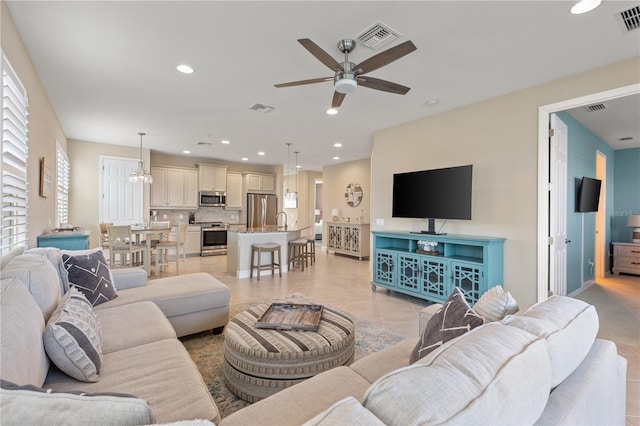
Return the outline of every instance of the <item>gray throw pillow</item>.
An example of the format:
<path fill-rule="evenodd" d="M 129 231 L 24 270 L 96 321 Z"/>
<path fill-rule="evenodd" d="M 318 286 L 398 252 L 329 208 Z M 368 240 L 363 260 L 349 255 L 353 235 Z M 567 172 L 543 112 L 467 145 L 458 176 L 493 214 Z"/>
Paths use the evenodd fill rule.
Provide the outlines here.
<path fill-rule="evenodd" d="M 62 257 L 65 268 L 68 272 L 69 283 L 71 287 L 75 287 L 83 293 L 93 306 L 95 306 L 118 297 L 113 283 L 113 279 L 107 262 L 102 251 L 98 250 L 96 251 L 75 255 L 70 255 L 63 252 Z"/>
<path fill-rule="evenodd" d="M 43 338 L 45 350 L 50 359 L 61 371 L 78 380 L 88 382 L 96 382 L 100 379 L 99 373 L 103 357 L 101 332 L 99 320 L 91 305 L 84 295 L 72 287 L 65 295 L 47 323 Z"/>
<path fill-rule="evenodd" d="M 86 393 L 77 391 L 59 392 L 30 385 L 19 386 L 2 379 L 0 389 L 0 400 L 2 400 L 2 421 L 11 424 L 75 424 L 80 425 L 103 424 L 116 424 L 143 425 L 155 423 L 155 418 L 147 401 L 128 394 L 112 393 Z"/>
<path fill-rule="evenodd" d="M 413 349 L 410 359 L 410 364 L 412 364 L 448 341 L 451 340 L 484 323 L 484 319 L 477 314 L 469 305 L 460 289 L 456 287 L 445 303 L 433 316 L 428 322 L 421 338 Z"/>

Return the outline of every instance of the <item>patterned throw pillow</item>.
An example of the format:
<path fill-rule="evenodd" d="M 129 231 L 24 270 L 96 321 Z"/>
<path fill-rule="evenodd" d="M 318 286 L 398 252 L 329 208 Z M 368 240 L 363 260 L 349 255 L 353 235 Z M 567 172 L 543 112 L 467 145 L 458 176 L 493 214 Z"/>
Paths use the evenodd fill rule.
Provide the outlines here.
<path fill-rule="evenodd" d="M 460 289 L 456 287 L 445 303 L 433 316 L 428 322 L 421 338 L 413 350 L 410 359 L 410 365 L 422 358 L 448 341 L 451 340 L 484 323 L 483 318 L 476 313 L 469 305 Z"/>
<path fill-rule="evenodd" d="M 473 308 L 476 313 L 484 318 L 486 322 L 500 321 L 507 315 L 515 314 L 519 309 L 518 304 L 508 291 L 504 291 L 503 286 L 498 285 L 491 288 L 481 296 L 479 300 L 475 304 Z"/>
<path fill-rule="evenodd" d="M 117 293 L 113 284 L 113 277 L 103 253 L 101 250 L 94 251 L 76 255 L 62 254 L 63 262 L 68 273 L 68 279 L 71 287 L 75 287 L 83 293 L 93 306 L 95 306 L 117 297 Z"/>
<path fill-rule="evenodd" d="M 44 344 L 46 352 L 50 359 L 61 371 L 78 380 L 88 382 L 96 382 L 100 379 L 99 373 L 103 357 L 102 352 L 102 341 L 100 324 L 91 304 L 82 293 L 72 287 L 65 295 L 48 321 L 43 337 Z"/>

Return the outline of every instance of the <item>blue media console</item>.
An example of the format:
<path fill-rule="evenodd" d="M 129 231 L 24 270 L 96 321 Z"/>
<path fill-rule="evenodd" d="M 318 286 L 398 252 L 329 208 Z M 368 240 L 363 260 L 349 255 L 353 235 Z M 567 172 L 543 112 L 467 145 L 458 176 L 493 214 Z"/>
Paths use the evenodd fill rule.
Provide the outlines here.
<path fill-rule="evenodd" d="M 380 287 L 439 303 L 444 302 L 456 286 L 462 290 L 471 306 L 491 287 L 503 284 L 503 249 L 505 238 L 472 236 L 418 234 L 407 232 L 389 232 L 373 231 L 373 280 L 371 284 L 373 292 Z M 434 253 L 420 252 L 418 241 L 438 242 Z"/>

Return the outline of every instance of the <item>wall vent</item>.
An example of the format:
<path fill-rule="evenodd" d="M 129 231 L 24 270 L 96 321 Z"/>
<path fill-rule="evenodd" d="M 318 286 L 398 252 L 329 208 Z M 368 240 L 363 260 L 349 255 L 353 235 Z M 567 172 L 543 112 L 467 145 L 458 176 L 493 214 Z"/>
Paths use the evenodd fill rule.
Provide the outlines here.
<path fill-rule="evenodd" d="M 607 109 L 607 105 L 604 103 L 597 103 L 599 104 L 594 104 L 583 107 L 588 111 L 590 112 L 594 112 L 601 111 Z"/>
<path fill-rule="evenodd" d="M 637 5 L 618 12 L 614 15 L 622 32 L 625 33 L 629 33 L 640 28 L 640 5 Z"/>
<path fill-rule="evenodd" d="M 275 108 L 270 106 L 258 103 L 256 103 L 249 108 L 250 110 L 262 113 L 268 113 L 270 112 Z"/>
<path fill-rule="evenodd" d="M 625 136 L 627 137 L 621 137 L 617 139 L 622 142 L 632 141 L 634 138 L 630 136 Z"/>
<path fill-rule="evenodd" d="M 199 141 L 195 144 L 197 145 L 202 146 L 212 146 L 212 143 L 210 142 Z"/>
<path fill-rule="evenodd" d="M 355 40 L 363 45 L 375 50 L 377 50 L 386 45 L 399 38 L 402 34 L 383 23 L 378 21 L 364 30 L 354 37 Z"/>

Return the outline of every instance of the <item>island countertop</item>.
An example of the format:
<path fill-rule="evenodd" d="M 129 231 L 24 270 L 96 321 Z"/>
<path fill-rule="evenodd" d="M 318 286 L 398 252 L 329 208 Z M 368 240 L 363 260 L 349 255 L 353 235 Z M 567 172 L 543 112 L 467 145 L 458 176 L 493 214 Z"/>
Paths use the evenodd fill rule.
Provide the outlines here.
<path fill-rule="evenodd" d="M 310 228 L 310 226 L 295 226 L 291 227 L 277 226 L 266 226 L 262 227 L 257 227 L 251 228 L 241 227 L 229 229 L 230 232 L 244 233 L 246 234 L 253 233 L 251 234 L 260 233 L 280 233 L 299 232 Z"/>

